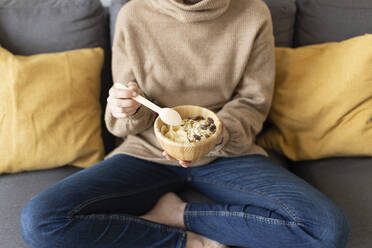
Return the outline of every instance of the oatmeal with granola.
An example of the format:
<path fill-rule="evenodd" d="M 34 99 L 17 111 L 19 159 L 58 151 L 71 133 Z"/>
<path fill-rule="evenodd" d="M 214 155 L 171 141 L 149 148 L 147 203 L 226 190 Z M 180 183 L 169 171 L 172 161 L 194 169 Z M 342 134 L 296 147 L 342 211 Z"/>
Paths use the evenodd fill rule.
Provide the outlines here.
<path fill-rule="evenodd" d="M 201 116 L 198 116 L 194 118 L 186 118 L 182 120 L 182 124 L 178 126 L 169 126 L 165 124 L 161 127 L 161 133 L 167 138 L 177 142 L 185 143 L 189 143 L 198 142 L 204 139 L 208 138 L 216 132 L 216 126 L 212 118 L 205 119 Z"/>

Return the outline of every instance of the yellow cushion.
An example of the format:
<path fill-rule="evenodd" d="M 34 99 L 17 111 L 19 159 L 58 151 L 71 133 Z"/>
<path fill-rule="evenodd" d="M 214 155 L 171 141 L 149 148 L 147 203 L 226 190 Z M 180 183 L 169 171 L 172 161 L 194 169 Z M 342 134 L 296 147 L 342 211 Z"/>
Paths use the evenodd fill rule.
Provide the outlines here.
<path fill-rule="evenodd" d="M 372 156 L 372 34 L 367 34 L 337 43 L 335 42 L 308 46 L 295 49 L 287 48 L 276 48 L 276 84 L 272 107 L 269 118 L 273 125 L 258 138 L 258 143 L 264 147 L 275 150 L 284 154 L 292 160 L 310 160 L 329 157 L 342 156 Z"/>
<path fill-rule="evenodd" d="M 31 56 L 15 56 L 0 46 L 0 173 L 12 173 L 27 170 L 45 169 L 71 164 L 81 167 L 87 167 L 101 160 L 104 154 L 100 122 L 101 109 L 99 104 L 100 88 L 100 75 L 103 62 L 103 50 L 99 48 L 78 50 L 52 54 L 43 54 Z"/>

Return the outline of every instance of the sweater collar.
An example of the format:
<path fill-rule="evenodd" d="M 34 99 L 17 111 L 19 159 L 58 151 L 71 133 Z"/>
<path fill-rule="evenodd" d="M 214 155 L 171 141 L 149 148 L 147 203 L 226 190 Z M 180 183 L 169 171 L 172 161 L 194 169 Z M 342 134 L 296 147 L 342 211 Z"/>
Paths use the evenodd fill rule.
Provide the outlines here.
<path fill-rule="evenodd" d="M 168 15 L 173 17 L 179 21 L 186 23 L 208 21 L 217 18 L 223 14 L 228 8 L 231 0 L 202 0 L 197 3 L 189 5 L 184 3 L 183 0 L 150 0 L 153 6 L 161 12 Z"/>

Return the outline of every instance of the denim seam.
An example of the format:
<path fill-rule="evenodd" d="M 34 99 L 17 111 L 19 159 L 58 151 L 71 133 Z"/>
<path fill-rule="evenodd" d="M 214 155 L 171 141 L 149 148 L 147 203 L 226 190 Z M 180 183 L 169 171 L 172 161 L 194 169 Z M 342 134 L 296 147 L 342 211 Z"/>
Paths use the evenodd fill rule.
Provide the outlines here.
<path fill-rule="evenodd" d="M 262 192 L 259 192 L 255 190 L 247 189 L 243 187 L 232 184 L 222 183 L 215 181 L 212 180 L 198 179 L 193 180 L 197 182 L 211 183 L 211 184 L 223 186 L 229 189 L 234 190 L 238 190 L 247 193 L 252 192 L 259 195 L 266 197 L 275 201 L 279 203 L 284 209 L 293 219 L 299 226 L 303 226 L 303 225 L 298 219 L 294 212 L 290 210 L 290 209 L 284 202 L 277 198 L 269 195 Z"/>
<path fill-rule="evenodd" d="M 157 188 L 165 185 L 183 181 L 183 179 L 176 179 L 178 180 L 173 180 L 169 182 L 156 184 L 151 186 L 128 192 L 112 193 L 94 197 L 83 202 L 78 205 L 70 211 L 68 213 L 66 217 L 67 219 L 71 219 L 74 215 L 80 211 L 85 207 L 90 204 L 95 202 L 111 198 L 115 198 L 120 197 L 127 196 L 146 191 L 150 189 Z"/>
<path fill-rule="evenodd" d="M 182 232 L 182 235 L 180 243 L 179 248 L 183 248 L 186 247 L 186 244 L 184 244 L 186 234 L 184 233 L 186 232 Z"/>
<path fill-rule="evenodd" d="M 188 213 L 191 205 L 191 203 L 187 203 L 184 210 L 185 224 L 184 222 L 185 227 L 187 230 L 191 230 L 191 227 L 189 217 L 187 213 Z"/>
<path fill-rule="evenodd" d="M 130 216 L 126 216 L 114 214 L 110 215 L 98 214 L 91 214 L 89 215 L 76 215 L 72 218 L 79 219 L 88 219 L 109 220 L 116 220 L 131 221 L 151 227 L 159 229 L 168 231 L 169 232 L 175 231 L 180 233 L 184 233 L 183 229 L 169 226 L 157 223 L 144 220 L 138 217 Z"/>
<path fill-rule="evenodd" d="M 299 224 L 295 222 L 291 221 L 287 221 L 270 218 L 255 215 L 249 214 L 243 212 L 239 212 L 219 211 L 189 211 L 185 212 L 185 215 L 198 216 L 216 215 L 217 216 L 231 216 L 240 217 L 248 219 L 255 219 L 268 224 L 279 225 L 294 226 L 298 226 Z"/>

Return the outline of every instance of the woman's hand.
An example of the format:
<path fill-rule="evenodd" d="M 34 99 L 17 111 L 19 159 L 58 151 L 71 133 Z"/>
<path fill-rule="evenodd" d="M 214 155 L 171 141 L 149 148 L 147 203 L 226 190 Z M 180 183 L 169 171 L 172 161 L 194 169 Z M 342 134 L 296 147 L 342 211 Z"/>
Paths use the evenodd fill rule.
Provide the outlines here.
<path fill-rule="evenodd" d="M 180 165 L 185 168 L 187 168 L 191 166 L 191 162 L 180 160 L 178 160 Z M 175 158 L 171 156 L 165 151 L 163 151 L 162 155 L 166 157 L 169 160 L 176 160 Z"/>
<path fill-rule="evenodd" d="M 217 139 L 216 146 L 222 144 L 225 130 L 225 124 L 222 120 L 221 123 L 221 132 L 218 138 Z"/>
<path fill-rule="evenodd" d="M 225 124 L 226 123 L 222 122 L 222 129 L 220 134 L 217 140 L 216 146 L 222 144 L 224 135 L 223 135 Z M 186 168 L 190 167 L 192 163 L 187 161 L 182 160 L 178 160 L 180 165 L 185 168 Z M 171 156 L 165 151 L 163 151 L 162 155 L 164 156 L 169 160 L 176 160 L 175 158 Z"/>
<path fill-rule="evenodd" d="M 111 88 L 109 92 L 109 96 L 107 99 L 108 104 L 108 108 L 111 110 L 112 114 L 115 118 L 125 118 L 134 114 L 141 105 L 141 104 L 131 98 L 139 95 L 140 91 L 137 84 L 135 82 L 131 82 L 127 84 L 129 89 L 120 89 L 113 87 Z"/>

